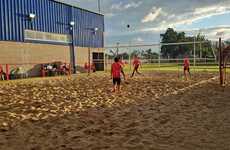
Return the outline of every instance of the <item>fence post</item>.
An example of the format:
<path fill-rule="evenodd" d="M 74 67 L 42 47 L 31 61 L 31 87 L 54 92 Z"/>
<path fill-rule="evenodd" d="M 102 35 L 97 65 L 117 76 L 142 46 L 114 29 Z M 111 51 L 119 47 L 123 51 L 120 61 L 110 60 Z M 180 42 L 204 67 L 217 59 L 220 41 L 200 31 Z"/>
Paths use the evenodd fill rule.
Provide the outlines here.
<path fill-rule="evenodd" d="M 196 40 L 196 37 L 194 35 L 194 49 L 193 56 L 194 54 L 193 58 L 194 56 L 193 61 L 193 63 L 195 69 L 196 63 L 196 42 L 195 44 Z"/>

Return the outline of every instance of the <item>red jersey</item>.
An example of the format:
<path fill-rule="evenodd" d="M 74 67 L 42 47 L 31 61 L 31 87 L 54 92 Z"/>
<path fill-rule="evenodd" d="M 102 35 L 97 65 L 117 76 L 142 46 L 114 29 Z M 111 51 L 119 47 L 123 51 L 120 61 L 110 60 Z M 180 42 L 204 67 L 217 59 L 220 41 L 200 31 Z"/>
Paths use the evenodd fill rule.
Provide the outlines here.
<path fill-rule="evenodd" d="M 190 65 L 189 58 L 184 58 L 184 65 L 185 67 L 189 67 Z"/>
<path fill-rule="evenodd" d="M 113 78 L 120 78 L 121 74 L 120 76 L 121 73 L 121 70 L 122 68 L 119 62 L 116 62 L 112 64 L 112 74 Z"/>
<path fill-rule="evenodd" d="M 135 58 L 133 62 L 133 65 L 136 66 L 137 66 L 141 64 L 140 60 L 137 58 Z"/>

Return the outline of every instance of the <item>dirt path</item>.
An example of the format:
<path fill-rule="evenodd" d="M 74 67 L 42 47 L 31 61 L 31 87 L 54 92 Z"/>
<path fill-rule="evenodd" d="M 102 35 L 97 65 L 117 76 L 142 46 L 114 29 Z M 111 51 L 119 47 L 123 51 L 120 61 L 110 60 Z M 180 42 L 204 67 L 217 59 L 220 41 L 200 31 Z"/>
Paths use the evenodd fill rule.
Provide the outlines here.
<path fill-rule="evenodd" d="M 101 93 L 97 97 L 90 87 L 86 95 L 82 94 L 80 100 L 85 111 L 80 110 L 76 111 L 74 109 L 79 108 L 79 104 L 73 107 L 76 101 L 72 100 L 75 97 L 65 98 L 65 104 L 59 104 L 64 101 L 62 96 L 57 101 L 46 99 L 48 104 L 34 104 L 34 99 L 24 99 L 24 104 L 14 103 L 15 109 L 9 104 L 10 111 L 18 116 L 32 114 L 34 115 L 23 121 L 18 121 L 22 118 L 15 118 L 6 114 L 1 110 L 2 120 L 13 126 L 8 129 L 2 128 L 0 132 L 0 149 L 5 150 L 14 150 L 18 149 L 23 150 L 50 150 L 54 149 L 67 150 L 80 150 L 85 149 L 100 150 L 104 149 L 121 150 L 125 149 L 138 150 L 150 149 L 157 150 L 230 150 L 230 88 L 228 85 L 224 91 L 215 82 L 197 86 L 187 91 L 179 93 L 176 95 L 164 96 L 168 92 L 172 92 L 199 81 L 193 81 L 185 83 L 177 80 L 171 80 L 169 81 L 155 78 L 143 80 L 139 78 L 133 79 L 129 84 L 124 86 L 124 89 L 130 89 L 130 93 L 126 92 L 122 94 L 112 95 L 108 96 L 107 88 L 99 86 L 102 82 L 96 82 L 95 87 L 100 87 Z M 57 83 L 52 82 L 47 85 L 55 84 L 49 88 L 59 87 L 63 84 L 61 81 Z M 67 91 L 60 90 L 66 92 L 71 90 L 69 84 L 73 84 L 73 82 L 65 82 L 65 87 L 68 87 Z M 68 106 L 72 106 L 69 112 L 60 111 Z M 77 80 L 78 84 L 85 83 L 85 79 Z M 50 109 L 48 112 L 40 110 L 44 108 Z M 20 87 L 26 87 L 29 85 L 23 83 Z M 33 111 L 29 110 L 31 105 L 35 107 Z M 50 110 L 61 110 L 54 112 L 50 112 Z M 35 115 L 42 112 L 40 117 Z M 48 118 L 39 118 L 48 115 Z M 26 113 L 21 110 L 27 109 Z M 98 97 L 102 97 L 99 102 Z M 93 101 L 98 103 L 93 105 Z M 86 103 L 90 104 L 86 108 Z M 52 103 L 57 107 L 51 106 Z M 92 102 L 87 101 L 89 98 Z M 91 90 L 92 94 L 88 94 Z M 6 89 L 1 88 L 2 91 Z"/>

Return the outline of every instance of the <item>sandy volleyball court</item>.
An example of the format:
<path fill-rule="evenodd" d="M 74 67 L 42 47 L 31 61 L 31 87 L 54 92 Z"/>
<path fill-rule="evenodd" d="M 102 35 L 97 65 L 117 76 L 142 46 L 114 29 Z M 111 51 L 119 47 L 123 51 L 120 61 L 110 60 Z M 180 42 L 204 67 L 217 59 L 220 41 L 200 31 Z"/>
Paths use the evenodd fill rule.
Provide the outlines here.
<path fill-rule="evenodd" d="M 154 73 L 134 78 L 129 80 L 129 84 L 124 84 L 122 93 L 112 94 L 110 93 L 111 82 L 108 76 L 96 75 L 89 77 L 79 76 L 81 77 L 25 80 L 10 82 L 0 83 L 0 150 L 51 150 L 55 149 L 66 150 L 99 150 L 106 149 L 121 150 L 125 149 L 136 150 L 148 149 L 157 150 L 230 150 L 230 88 L 228 84 L 225 89 L 218 86 L 218 80 L 212 80 L 185 90 L 179 90 L 216 76 L 215 74 L 196 74 L 191 81 L 185 81 L 178 79 L 176 74 L 158 73 Z"/>

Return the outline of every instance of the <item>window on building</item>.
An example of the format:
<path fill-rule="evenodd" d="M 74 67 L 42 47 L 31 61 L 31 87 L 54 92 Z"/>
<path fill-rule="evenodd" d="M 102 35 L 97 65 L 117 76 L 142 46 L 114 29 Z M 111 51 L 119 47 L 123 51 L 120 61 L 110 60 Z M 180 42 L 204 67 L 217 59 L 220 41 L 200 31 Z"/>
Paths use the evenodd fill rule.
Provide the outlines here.
<path fill-rule="evenodd" d="M 36 31 L 32 30 L 25 30 L 25 40 L 40 41 L 45 42 L 49 42 L 66 43 L 71 43 L 72 41 L 72 39 L 70 35 L 66 34 L 60 34 L 45 32 Z"/>

